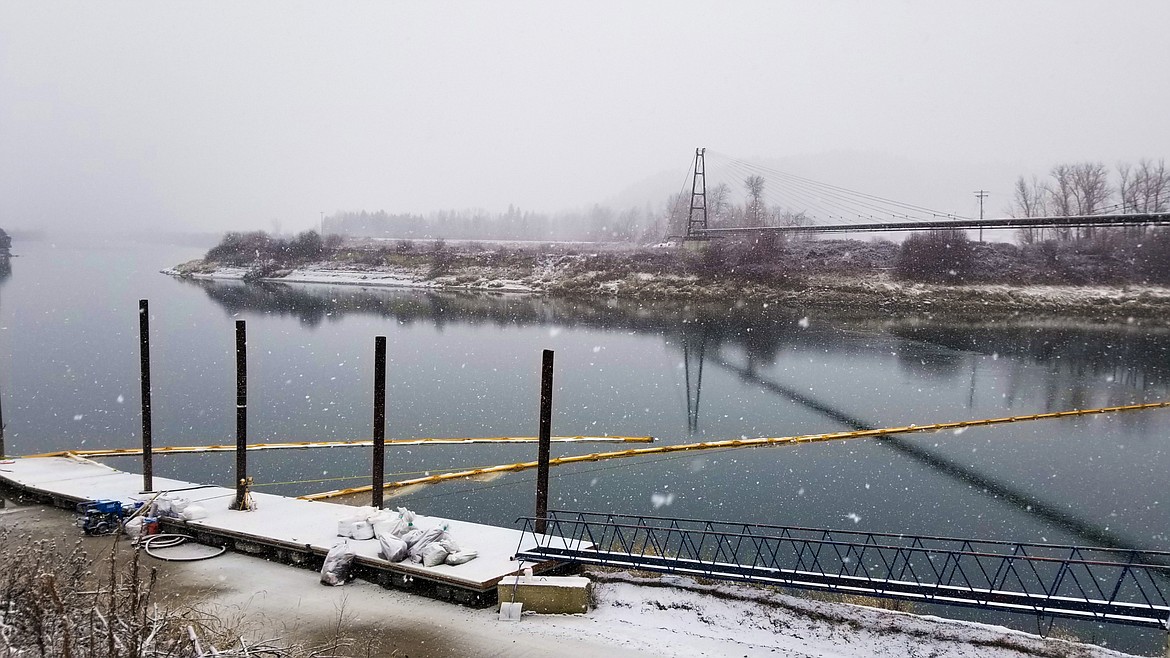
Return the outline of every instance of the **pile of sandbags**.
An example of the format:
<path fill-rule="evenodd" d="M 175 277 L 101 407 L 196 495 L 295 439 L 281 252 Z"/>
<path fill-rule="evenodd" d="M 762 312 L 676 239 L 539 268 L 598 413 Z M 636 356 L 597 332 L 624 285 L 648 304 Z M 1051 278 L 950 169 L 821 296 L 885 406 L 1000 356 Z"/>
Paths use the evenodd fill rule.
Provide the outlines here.
<path fill-rule="evenodd" d="M 188 498 L 167 492 L 163 492 L 154 497 L 150 503 L 148 508 L 141 516 L 157 518 L 175 518 L 187 521 L 207 518 L 207 511 L 200 505 L 192 504 Z"/>
<path fill-rule="evenodd" d="M 446 524 L 425 529 L 415 527 L 416 515 L 402 506 L 396 510 L 377 510 L 371 507 L 355 508 L 355 513 L 338 521 L 338 535 L 359 540 L 376 539 L 380 542 L 382 558 L 392 562 L 400 562 L 407 559 L 431 568 L 440 564 L 457 565 L 470 561 L 478 556 L 477 551 L 461 549 L 451 536 Z"/>

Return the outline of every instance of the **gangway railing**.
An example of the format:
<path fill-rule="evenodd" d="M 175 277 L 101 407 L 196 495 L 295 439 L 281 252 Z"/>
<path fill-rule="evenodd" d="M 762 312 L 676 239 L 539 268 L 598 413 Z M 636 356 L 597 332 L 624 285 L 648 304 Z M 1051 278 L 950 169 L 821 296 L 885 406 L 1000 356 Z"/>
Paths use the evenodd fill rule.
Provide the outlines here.
<path fill-rule="evenodd" d="M 523 533 L 516 559 L 539 560 L 555 559 L 578 563 L 888 598 L 1083 619 L 1170 630 L 1170 552 L 1085 547 L 779 526 L 761 524 L 568 511 L 549 511 L 546 534 L 535 533 L 535 517 L 521 517 Z"/>

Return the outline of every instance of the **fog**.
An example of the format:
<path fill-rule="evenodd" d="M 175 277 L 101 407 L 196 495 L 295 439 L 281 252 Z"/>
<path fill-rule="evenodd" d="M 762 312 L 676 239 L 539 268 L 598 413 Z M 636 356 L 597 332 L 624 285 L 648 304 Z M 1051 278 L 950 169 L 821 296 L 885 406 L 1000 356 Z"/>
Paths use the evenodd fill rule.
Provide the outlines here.
<path fill-rule="evenodd" d="M 991 214 L 1006 208 L 1016 175 L 1044 174 L 1054 163 L 1092 160 L 1107 164 L 1170 154 L 1170 88 L 1162 82 L 1170 54 L 1170 4 L 1152 2 L 738 2 L 595 2 L 331 3 L 6 2 L 0 5 L 0 226 L 10 229 L 200 231 L 276 227 L 291 231 L 316 227 L 322 213 L 362 209 L 407 212 L 516 206 L 548 213 L 598 203 L 656 205 L 681 187 L 696 146 L 852 188 L 961 214 L 974 214 L 974 189 L 988 189 Z"/>

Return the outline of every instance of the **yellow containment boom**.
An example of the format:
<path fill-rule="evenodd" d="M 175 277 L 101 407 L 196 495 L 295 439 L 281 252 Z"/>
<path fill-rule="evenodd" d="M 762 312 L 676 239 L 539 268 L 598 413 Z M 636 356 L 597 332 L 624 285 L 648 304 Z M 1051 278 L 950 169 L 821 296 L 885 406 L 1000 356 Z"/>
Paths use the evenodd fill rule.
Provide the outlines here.
<path fill-rule="evenodd" d="M 787 445 L 849 439 L 868 438 L 899 434 L 935 432 L 973 427 L 1129 411 L 1146 410 L 1170 407 L 1170 401 L 1161 402 L 986 419 L 852 431 L 790 436 L 713 441 L 642 448 L 611 452 L 585 454 L 550 459 L 550 466 L 697 450 Z M 537 468 L 537 461 L 529 461 L 439 474 L 384 484 L 384 489 L 390 489 L 431 484 L 498 473 L 513 472 Z M 320 500 L 372 491 L 372 486 L 368 485 L 301 496 L 304 500 Z"/>
<path fill-rule="evenodd" d="M 536 443 L 538 437 L 473 437 L 469 438 L 423 438 L 387 440 L 384 445 L 395 446 L 468 444 L 490 443 L 505 444 Z M 328 448 L 339 447 L 372 447 L 373 440 L 352 441 L 259 443 L 246 445 L 248 451 L 283 449 Z M 132 456 L 142 455 L 142 448 L 74 450 L 27 455 L 23 458 L 74 456 L 90 458 Z M 645 436 L 558 436 L 550 438 L 552 442 L 652 443 L 655 437 Z M 237 446 L 232 445 L 176 446 L 153 447 L 152 454 L 176 454 L 234 452 Z"/>

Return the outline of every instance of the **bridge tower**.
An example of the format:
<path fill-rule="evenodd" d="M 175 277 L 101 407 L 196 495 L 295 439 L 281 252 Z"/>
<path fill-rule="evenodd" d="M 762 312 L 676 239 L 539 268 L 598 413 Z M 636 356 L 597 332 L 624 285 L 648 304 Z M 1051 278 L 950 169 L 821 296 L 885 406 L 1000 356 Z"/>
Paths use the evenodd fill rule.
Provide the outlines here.
<path fill-rule="evenodd" d="M 696 148 L 691 198 L 686 231 L 683 244 L 688 244 L 694 241 L 704 241 L 708 238 L 702 232 L 708 228 L 705 175 L 705 148 Z"/>

